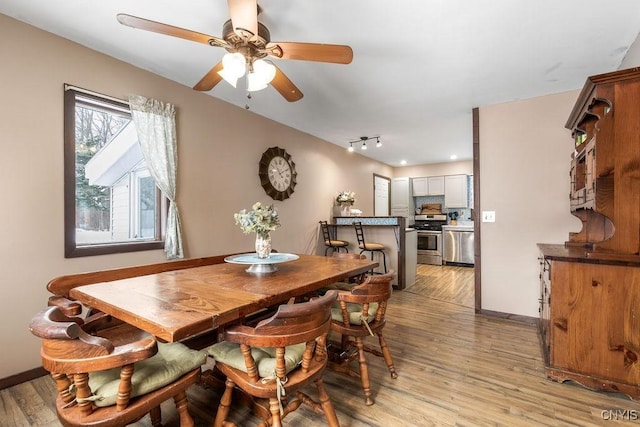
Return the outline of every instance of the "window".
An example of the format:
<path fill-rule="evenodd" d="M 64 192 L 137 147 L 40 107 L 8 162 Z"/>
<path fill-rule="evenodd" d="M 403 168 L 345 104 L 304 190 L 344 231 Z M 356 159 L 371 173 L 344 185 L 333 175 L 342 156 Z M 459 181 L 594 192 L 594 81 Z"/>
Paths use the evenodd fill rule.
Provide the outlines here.
<path fill-rule="evenodd" d="M 64 121 L 65 171 L 65 258 L 163 248 L 163 214 L 166 210 L 166 201 L 155 184 L 145 164 L 127 103 L 65 87 Z"/>

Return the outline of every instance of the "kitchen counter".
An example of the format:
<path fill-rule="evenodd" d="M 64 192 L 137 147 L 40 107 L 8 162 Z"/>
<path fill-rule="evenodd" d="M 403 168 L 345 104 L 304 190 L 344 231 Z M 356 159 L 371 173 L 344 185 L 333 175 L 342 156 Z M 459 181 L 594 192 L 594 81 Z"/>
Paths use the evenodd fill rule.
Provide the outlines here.
<path fill-rule="evenodd" d="M 332 235 L 339 239 L 349 242 L 349 252 L 360 253 L 353 224 L 358 221 L 362 223 L 366 240 L 382 244 L 387 247 L 386 254 L 387 268 L 395 270 L 396 274 L 393 284 L 395 288 L 402 290 L 414 284 L 416 279 L 417 245 L 417 235 L 415 230 L 406 226 L 407 221 L 405 217 L 392 216 L 386 217 L 371 217 L 367 216 L 353 217 L 344 217 L 338 216 L 333 218 L 333 222 L 328 224 L 333 229 Z M 320 233 L 316 254 L 324 254 L 325 247 Z M 380 258 L 380 266 L 382 266 L 382 259 Z M 381 271 L 382 267 L 375 270 Z M 369 256 L 368 252 L 364 253 Z"/>

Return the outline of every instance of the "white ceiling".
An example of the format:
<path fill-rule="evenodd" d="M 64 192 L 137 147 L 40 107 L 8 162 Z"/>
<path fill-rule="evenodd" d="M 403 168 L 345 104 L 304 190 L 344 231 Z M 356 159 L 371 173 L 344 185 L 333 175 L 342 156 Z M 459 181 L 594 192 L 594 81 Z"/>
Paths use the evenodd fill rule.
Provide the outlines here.
<path fill-rule="evenodd" d="M 617 69 L 640 29 L 640 2 L 636 0 L 335 0 L 262 0 L 260 21 L 270 29 L 271 40 L 351 45 L 355 57 L 350 65 L 274 59 L 275 64 L 300 88 L 305 98 L 290 104 L 271 87 L 255 93 L 248 102 L 245 91 L 221 82 L 208 94 L 243 108 L 248 103 L 251 111 L 341 146 L 365 136 L 379 136 L 384 146 L 359 153 L 396 167 L 404 158 L 408 165 L 445 162 L 455 153 L 460 161 L 472 159 L 471 109 L 477 107 L 581 88 L 587 76 Z M 116 21 L 116 13 L 125 13 L 220 37 L 229 14 L 226 0 L 0 0 L 0 12 L 190 87 L 194 86 L 224 55 L 224 49 L 123 26 Z"/>

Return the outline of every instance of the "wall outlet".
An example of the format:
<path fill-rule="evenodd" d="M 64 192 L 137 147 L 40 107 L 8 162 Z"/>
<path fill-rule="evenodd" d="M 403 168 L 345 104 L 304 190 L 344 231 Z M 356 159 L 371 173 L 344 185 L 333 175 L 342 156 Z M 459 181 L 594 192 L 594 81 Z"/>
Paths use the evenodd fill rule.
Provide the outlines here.
<path fill-rule="evenodd" d="M 495 222 L 495 211 L 482 211 L 482 222 Z"/>

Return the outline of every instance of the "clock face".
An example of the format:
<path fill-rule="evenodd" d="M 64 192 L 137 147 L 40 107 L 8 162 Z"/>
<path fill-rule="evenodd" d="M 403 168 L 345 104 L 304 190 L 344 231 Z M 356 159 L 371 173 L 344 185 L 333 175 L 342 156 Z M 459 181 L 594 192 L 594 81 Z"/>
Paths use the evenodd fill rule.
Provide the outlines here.
<path fill-rule="evenodd" d="M 296 183 L 297 174 L 295 170 L 295 165 L 290 156 L 285 150 L 278 147 L 271 147 L 263 153 L 259 166 L 259 175 L 262 186 L 267 194 L 276 200 L 284 200 L 289 197 L 293 193 Z"/>
<path fill-rule="evenodd" d="M 291 182 L 291 167 L 289 163 L 284 157 L 276 156 L 270 160 L 268 167 L 269 173 L 269 179 L 272 186 L 277 190 L 281 192 L 286 190 L 289 186 Z"/>

